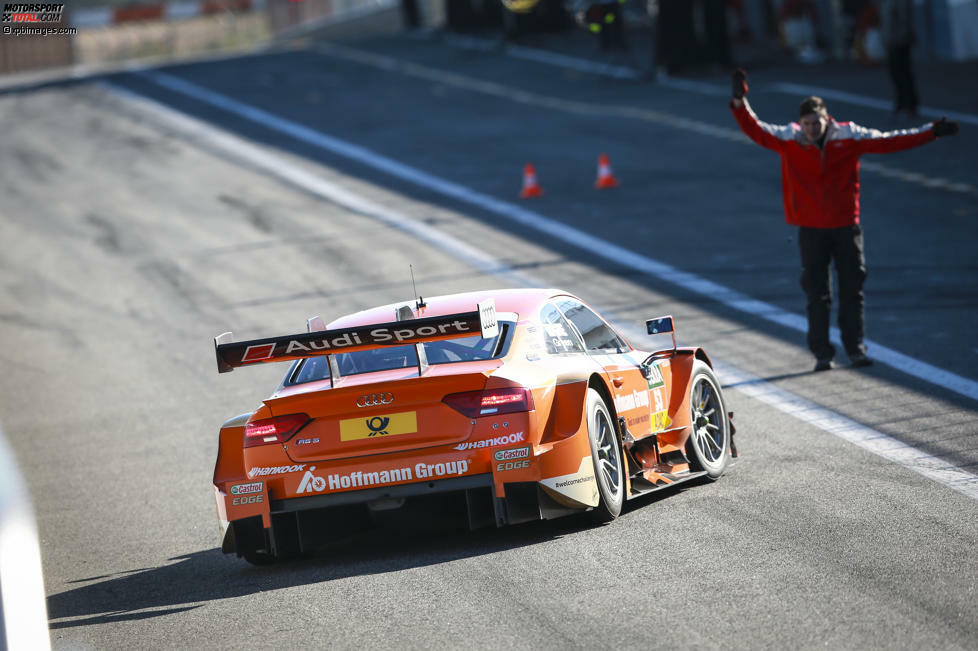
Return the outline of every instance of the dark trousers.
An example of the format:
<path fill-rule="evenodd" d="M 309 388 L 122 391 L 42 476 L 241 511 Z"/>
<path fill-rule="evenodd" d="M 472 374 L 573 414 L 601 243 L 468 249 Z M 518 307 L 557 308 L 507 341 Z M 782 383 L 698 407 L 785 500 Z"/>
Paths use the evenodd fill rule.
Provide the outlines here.
<path fill-rule="evenodd" d="M 895 112 L 904 110 L 916 115 L 919 102 L 912 64 L 911 46 L 892 46 L 888 48 L 888 63 L 890 75 L 894 86 L 895 98 Z"/>
<path fill-rule="evenodd" d="M 599 4 L 602 10 L 601 19 L 602 23 L 599 35 L 599 46 L 601 50 L 610 50 L 615 49 L 628 51 L 621 8 L 621 4 L 616 1 Z"/>
<path fill-rule="evenodd" d="M 864 340 L 864 298 L 863 287 L 867 273 L 863 250 L 863 235 L 859 224 L 840 228 L 822 229 L 801 227 L 799 231 L 799 242 L 802 264 L 801 284 L 807 296 L 808 346 L 817 359 L 832 359 L 836 351 L 830 342 L 829 329 L 832 292 L 830 262 L 834 263 L 838 277 L 839 295 L 838 323 L 846 351 L 850 357 L 865 352 Z"/>

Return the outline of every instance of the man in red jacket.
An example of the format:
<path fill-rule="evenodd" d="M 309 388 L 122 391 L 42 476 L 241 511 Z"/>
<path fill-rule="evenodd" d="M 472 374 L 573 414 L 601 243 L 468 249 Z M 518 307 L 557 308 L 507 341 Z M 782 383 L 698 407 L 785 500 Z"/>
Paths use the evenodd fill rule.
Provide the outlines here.
<path fill-rule="evenodd" d="M 933 141 L 937 137 L 957 134 L 958 124 L 944 119 L 917 128 L 884 133 L 849 122 L 837 122 L 829 114 L 821 98 L 811 96 L 801 103 L 799 122 L 786 125 L 771 125 L 759 120 L 745 98 L 748 88 L 744 71 L 739 69 L 733 73 L 733 96 L 730 107 L 742 131 L 755 142 L 780 154 L 781 160 L 783 200 L 787 223 L 798 226 L 802 266 L 801 284 L 807 296 L 808 346 L 816 358 L 815 371 L 832 369 L 835 350 L 829 339 L 829 318 L 832 299 L 830 261 L 834 261 L 839 285 L 839 325 L 844 345 L 853 367 L 872 365 L 864 344 L 864 300 L 863 287 L 866 276 L 862 231 L 859 221 L 859 158 L 862 154 L 895 152 Z"/>

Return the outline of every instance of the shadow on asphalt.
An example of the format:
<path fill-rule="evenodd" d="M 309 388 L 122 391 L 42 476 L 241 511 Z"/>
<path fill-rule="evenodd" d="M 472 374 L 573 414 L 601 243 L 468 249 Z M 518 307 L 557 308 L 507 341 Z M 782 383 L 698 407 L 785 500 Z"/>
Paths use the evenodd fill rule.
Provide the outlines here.
<path fill-rule="evenodd" d="M 482 556 L 540 544 L 602 528 L 584 513 L 559 519 L 473 532 L 418 532 L 378 536 L 376 531 L 353 536 L 318 552 L 268 566 L 256 567 L 233 555 L 225 555 L 217 547 L 168 559 L 170 564 L 78 580 L 72 583 L 95 582 L 49 596 L 47 601 L 50 629 L 58 629 L 145 619 L 196 609 L 208 602 L 303 585 L 323 583 L 360 576 L 384 574 Z M 675 486 L 630 500 L 625 504 L 620 519 L 626 519 L 632 513 L 681 490 L 684 486 Z M 389 546 L 392 539 L 397 539 L 396 549 Z"/>
<path fill-rule="evenodd" d="M 760 377 L 755 379 L 729 383 L 722 383 L 721 388 L 725 390 L 743 386 L 770 383 L 811 375 L 814 371 L 810 370 Z"/>
<path fill-rule="evenodd" d="M 74 620 L 65 622 L 54 622 L 49 624 L 49 629 L 58 629 L 101 624 L 108 624 L 129 621 L 133 621 L 165 615 L 173 614 L 196 609 L 200 607 L 198 604 L 194 606 L 189 606 L 150 611 L 105 614 L 78 620 Z"/>

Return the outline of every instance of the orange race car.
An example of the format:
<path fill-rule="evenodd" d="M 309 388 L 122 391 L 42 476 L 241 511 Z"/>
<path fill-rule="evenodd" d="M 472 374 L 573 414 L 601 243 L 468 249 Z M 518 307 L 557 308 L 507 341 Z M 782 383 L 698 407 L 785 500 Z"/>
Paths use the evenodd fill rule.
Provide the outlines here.
<path fill-rule="evenodd" d="M 456 515 L 471 528 L 512 524 L 589 510 L 602 521 L 616 518 L 625 499 L 698 477 L 717 479 L 735 454 L 733 425 L 709 359 L 703 349 L 672 347 L 654 352 L 638 351 L 579 298 L 558 290 L 521 289 L 467 293 L 375 308 L 340 318 L 326 326 L 319 317 L 309 319 L 307 333 L 233 343 L 230 332 L 215 338 L 218 369 L 222 372 L 257 363 L 293 361 L 281 385 L 258 409 L 227 421 L 222 427 L 213 482 L 225 551 L 259 564 L 320 547 L 338 535 L 433 514 L 442 519 Z M 673 333 L 671 316 L 647 321 L 649 334 Z"/>

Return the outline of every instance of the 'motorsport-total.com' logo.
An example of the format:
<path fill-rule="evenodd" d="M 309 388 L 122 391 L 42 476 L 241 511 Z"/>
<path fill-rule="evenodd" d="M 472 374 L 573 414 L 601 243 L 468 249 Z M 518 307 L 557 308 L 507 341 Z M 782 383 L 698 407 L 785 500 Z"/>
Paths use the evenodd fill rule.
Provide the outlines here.
<path fill-rule="evenodd" d="M 22 36 L 61 36 L 77 34 L 77 27 L 61 27 L 65 4 L 58 3 L 5 3 L 0 21 L 3 35 Z"/>
<path fill-rule="evenodd" d="M 2 18 L 2 23 L 41 23 L 60 22 L 64 8 L 64 4 L 50 3 L 46 4 L 30 3 L 5 3 Z"/>

